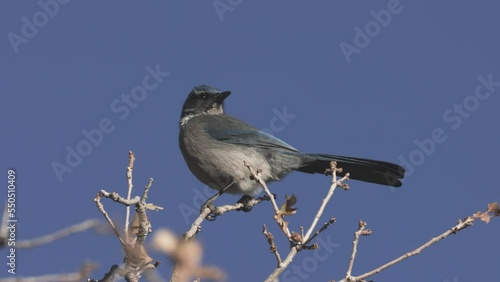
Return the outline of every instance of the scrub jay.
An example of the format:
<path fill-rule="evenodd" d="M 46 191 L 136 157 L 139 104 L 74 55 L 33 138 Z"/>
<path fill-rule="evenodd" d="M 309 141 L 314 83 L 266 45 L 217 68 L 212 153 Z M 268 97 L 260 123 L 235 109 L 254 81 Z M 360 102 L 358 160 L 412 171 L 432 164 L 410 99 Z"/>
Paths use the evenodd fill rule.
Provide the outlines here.
<path fill-rule="evenodd" d="M 404 176 L 404 168 L 395 164 L 381 161 L 350 157 L 322 154 L 308 154 L 302 153 L 285 142 L 246 123 L 234 117 L 224 114 L 223 104 L 225 99 L 230 95 L 231 91 L 221 91 L 213 87 L 205 85 L 198 85 L 189 94 L 183 105 L 180 122 L 179 143 L 180 149 L 187 165 L 191 171 L 201 182 L 222 193 L 241 194 L 252 197 L 258 194 L 262 189 L 258 183 L 252 178 L 248 169 L 244 164 L 245 160 L 254 171 L 259 171 L 261 179 L 266 182 L 278 180 L 293 171 L 299 171 L 307 173 L 324 173 L 330 166 L 330 161 L 337 161 L 337 167 L 344 169 L 340 176 L 349 171 L 350 178 L 363 181 L 396 187 L 402 186 L 401 180 Z"/>

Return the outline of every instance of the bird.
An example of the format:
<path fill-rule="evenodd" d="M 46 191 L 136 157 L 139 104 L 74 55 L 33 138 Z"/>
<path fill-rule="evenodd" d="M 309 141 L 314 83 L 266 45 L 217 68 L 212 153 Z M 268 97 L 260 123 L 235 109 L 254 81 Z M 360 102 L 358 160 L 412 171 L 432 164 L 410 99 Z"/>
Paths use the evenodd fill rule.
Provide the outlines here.
<path fill-rule="evenodd" d="M 303 153 L 285 142 L 272 135 L 258 129 L 235 117 L 225 114 L 224 109 L 224 102 L 231 92 L 223 91 L 208 85 L 198 85 L 191 90 L 182 107 L 179 125 L 179 146 L 183 157 L 189 169 L 198 180 L 221 193 L 240 194 L 249 197 L 254 197 L 262 191 L 261 186 L 252 176 L 245 164 L 259 172 L 260 179 L 267 183 L 280 180 L 286 175 L 294 171 L 324 174 L 332 161 L 337 161 L 337 166 L 343 170 L 337 175 L 342 176 L 349 171 L 351 179 L 393 187 L 401 187 L 404 176 L 404 168 L 396 164 L 388 162 L 361 158 L 313 153 Z"/>

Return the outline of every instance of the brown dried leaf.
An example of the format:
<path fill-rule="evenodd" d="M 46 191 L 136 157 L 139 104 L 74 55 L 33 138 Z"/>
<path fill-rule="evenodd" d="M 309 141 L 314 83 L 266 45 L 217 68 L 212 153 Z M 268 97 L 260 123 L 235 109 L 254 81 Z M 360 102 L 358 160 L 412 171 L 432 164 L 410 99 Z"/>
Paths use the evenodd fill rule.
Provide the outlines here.
<path fill-rule="evenodd" d="M 500 216 L 500 208 L 498 203 L 496 202 L 494 203 L 492 203 L 488 204 L 488 212 L 493 213 L 495 217 L 496 216 Z"/>
<path fill-rule="evenodd" d="M 296 213 L 297 208 L 293 207 L 293 205 L 295 205 L 297 201 L 296 197 L 293 193 L 292 196 L 288 197 L 289 196 L 285 195 L 286 199 L 285 203 L 281 206 L 279 213 L 280 216 L 288 216 L 292 215 Z"/>
<path fill-rule="evenodd" d="M 488 207 L 487 211 L 483 212 L 479 211 L 474 214 L 473 217 L 474 218 L 479 219 L 484 222 L 487 223 L 489 223 L 492 217 L 499 216 L 500 216 L 500 210 L 499 206 L 497 202 L 493 203 L 488 204 Z"/>
<path fill-rule="evenodd" d="M 143 245 L 126 243 L 123 247 L 126 255 L 126 259 L 133 264 L 139 266 L 144 266 L 152 262 L 153 260 L 147 253 Z"/>

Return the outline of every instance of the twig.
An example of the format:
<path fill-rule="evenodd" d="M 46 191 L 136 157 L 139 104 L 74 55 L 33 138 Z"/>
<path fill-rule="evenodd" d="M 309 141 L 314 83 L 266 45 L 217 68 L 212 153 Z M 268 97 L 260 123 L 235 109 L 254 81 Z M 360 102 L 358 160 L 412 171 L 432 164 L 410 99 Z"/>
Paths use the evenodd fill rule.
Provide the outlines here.
<path fill-rule="evenodd" d="M 189 230 L 183 234 L 185 240 L 189 240 L 193 238 L 197 233 L 201 231 L 201 224 L 212 211 L 208 208 L 205 208 L 200 214 L 194 221 L 191 226 Z M 232 205 L 226 205 L 215 207 L 214 214 L 218 216 L 231 211 L 242 209 L 246 205 L 240 202 Z M 249 200 L 247 205 L 254 206 L 262 202 L 269 199 L 266 195 L 265 197 L 261 197 Z"/>
<path fill-rule="evenodd" d="M 116 193 L 110 193 L 104 190 L 100 190 L 94 199 L 94 201 L 98 209 L 103 215 L 112 229 L 115 235 L 119 240 L 122 246 L 123 246 L 125 245 L 125 241 L 124 241 L 116 227 L 106 211 L 105 210 L 103 205 L 100 201 L 103 196 L 109 198 L 113 199 L 115 201 L 119 201 L 114 199 L 120 196 Z"/>
<path fill-rule="evenodd" d="M 280 210 L 278 206 L 274 196 L 270 191 L 265 183 L 260 176 L 260 172 L 257 171 L 257 173 L 253 171 L 250 165 L 245 161 L 244 160 L 244 165 L 247 167 L 250 172 L 252 177 L 262 186 L 265 193 L 269 198 L 272 203 L 273 208 L 275 213 L 275 217 L 274 217 L 277 223 L 280 228 L 285 234 L 287 237 L 289 241 L 293 241 L 292 239 L 292 235 L 288 227 L 288 226 L 280 224 L 279 216 L 280 212 Z"/>
<path fill-rule="evenodd" d="M 308 245 L 312 240 L 322 232 L 325 230 L 336 221 L 336 218 L 330 218 L 329 221 L 325 222 L 322 227 L 313 234 L 308 240 L 303 243 L 304 246 Z M 302 239 L 303 237 L 304 236 L 302 232 Z M 302 231 L 303 233 L 303 230 Z"/>
<path fill-rule="evenodd" d="M 57 274 L 45 275 L 34 277 L 22 277 L 4 278 L 0 279 L 0 282 L 51 282 L 58 281 L 75 282 L 79 282 L 89 276 L 91 272 L 97 268 L 97 264 L 90 262 L 85 262 L 81 267 L 79 271 L 71 273 L 63 274 Z"/>
<path fill-rule="evenodd" d="M 323 213 L 326 206 L 330 200 L 336 188 L 340 186 L 344 189 L 348 188 L 347 184 L 342 183 L 349 179 L 349 173 L 346 173 L 344 177 L 339 180 L 337 180 L 336 172 L 342 172 L 342 168 L 337 168 L 337 163 L 332 160 L 330 169 L 332 174 L 332 180 L 330 188 L 326 196 L 323 200 L 321 205 L 315 217 L 314 218 L 312 223 L 306 234 L 303 238 L 303 242 L 308 242 L 310 237 Z"/>
<path fill-rule="evenodd" d="M 354 237 L 352 250 L 352 254 L 351 254 L 348 268 L 346 272 L 346 277 L 351 277 L 351 275 L 357 251 L 357 247 L 359 240 L 361 236 L 367 236 L 371 234 L 371 232 L 369 229 L 365 230 L 367 223 L 360 220 L 359 223 L 358 230 L 354 233 Z"/>
<path fill-rule="evenodd" d="M 433 238 L 427 242 L 416 249 L 401 256 L 373 270 L 358 276 L 354 277 L 350 277 L 346 276 L 343 280 L 350 282 L 356 282 L 361 281 L 390 267 L 408 258 L 418 254 L 423 250 L 445 238 L 452 234 L 454 234 L 472 225 L 475 219 L 471 217 L 466 217 L 463 221 L 461 220 L 454 226 L 445 232 L 438 236 Z"/>
<path fill-rule="evenodd" d="M 148 254 L 144 246 L 144 242 L 147 236 L 153 230 L 147 216 L 147 210 L 153 210 L 157 211 L 163 209 L 150 203 L 147 203 L 148 193 L 153 183 L 152 177 L 145 187 L 142 196 L 131 198 L 133 165 L 135 158 L 132 151 L 129 152 L 129 163 L 127 172 L 128 188 L 127 198 L 123 198 L 117 192 L 108 192 L 104 190 L 100 190 L 94 200 L 99 210 L 104 216 L 112 228 L 115 234 L 121 243 L 125 253 L 124 264 L 123 268 L 113 266 L 103 279 L 105 281 L 110 281 L 116 273 L 121 276 L 128 282 L 133 282 L 138 281 L 143 272 L 148 269 L 155 269 L 160 263 L 152 259 Z M 100 201 L 103 196 L 126 206 L 127 210 L 126 217 L 125 239 L 122 238 L 119 232 Z M 136 217 L 130 229 L 130 206 L 135 205 Z M 130 232 L 133 227 L 133 233 Z"/>
<path fill-rule="evenodd" d="M 298 252 L 298 248 L 293 246 L 285 259 L 282 263 L 280 267 L 275 268 L 273 272 L 265 279 L 265 282 L 271 282 L 276 281 L 276 279 L 290 264 L 291 263 Z"/>
<path fill-rule="evenodd" d="M 277 250 L 277 247 L 274 241 L 274 235 L 273 237 L 272 233 L 268 232 L 265 224 L 263 227 L 263 233 L 267 239 L 270 246 L 270 251 L 275 255 L 277 262 L 277 266 L 278 268 L 281 267 L 282 261 L 280 255 Z"/>
<path fill-rule="evenodd" d="M 133 184 L 132 179 L 133 175 L 132 174 L 134 165 L 135 157 L 133 152 L 129 150 L 129 163 L 127 168 L 126 179 L 127 177 L 128 187 L 127 200 L 130 200 L 131 195 L 133 187 Z M 127 206 L 126 209 L 125 230 L 124 228 L 125 233 L 125 237 L 128 241 L 129 239 L 129 233 L 130 213 L 130 206 Z"/>
<path fill-rule="evenodd" d="M 316 226 L 328 202 L 331 198 L 335 189 L 340 186 L 342 188 L 346 190 L 348 189 L 348 185 L 342 182 L 348 180 L 349 176 L 349 173 L 346 173 L 344 177 L 337 181 L 336 173 L 341 171 L 341 169 L 336 167 L 336 162 L 334 161 L 330 163 L 331 169 L 327 171 L 332 173 L 332 180 L 330 188 L 326 196 L 323 200 L 321 205 L 312 223 L 305 236 L 302 237 L 302 243 L 292 248 L 283 262 L 282 261 L 281 267 L 277 267 L 266 279 L 265 282 L 270 282 L 275 281 L 280 274 L 286 269 L 293 260 L 297 253 L 301 250 L 307 248 L 306 243 L 310 242 L 310 238 L 312 233 Z M 309 248 L 314 249 L 316 245 Z M 326 229 L 326 227 L 320 231 L 319 232 Z"/>
<path fill-rule="evenodd" d="M 23 240 L 16 243 L 16 248 L 20 249 L 24 249 L 31 248 L 50 243 L 76 233 L 82 232 L 87 230 L 98 226 L 100 222 L 95 219 L 89 219 L 91 220 L 86 220 L 82 222 L 68 227 L 53 233 L 40 237 L 33 239 L 27 240 Z"/>
<path fill-rule="evenodd" d="M 246 161 L 244 161 L 244 165 L 247 167 L 250 172 L 252 177 L 262 186 L 266 194 L 270 199 L 272 203 L 275 214 L 277 214 L 279 213 L 279 209 L 273 194 L 271 193 L 266 184 L 261 178 L 260 176 L 260 172 L 255 173 L 250 166 Z"/>

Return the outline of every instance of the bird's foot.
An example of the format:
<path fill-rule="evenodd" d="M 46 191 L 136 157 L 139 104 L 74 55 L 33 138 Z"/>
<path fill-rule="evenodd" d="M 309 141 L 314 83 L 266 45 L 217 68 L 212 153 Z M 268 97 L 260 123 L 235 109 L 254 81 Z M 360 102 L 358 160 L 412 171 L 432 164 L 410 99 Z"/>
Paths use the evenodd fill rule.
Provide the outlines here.
<path fill-rule="evenodd" d="M 211 197 L 201 206 L 200 213 L 203 213 L 207 208 L 210 209 L 210 213 L 207 215 L 206 219 L 209 221 L 214 221 L 217 217 L 219 214 L 217 207 L 212 203 L 216 202 L 214 201 L 222 194 L 219 192 L 217 193 Z"/>
<path fill-rule="evenodd" d="M 255 199 L 251 196 L 245 195 L 239 199 L 237 203 L 242 203 L 243 205 L 243 207 L 236 210 L 247 212 L 251 211 L 254 205 L 252 200 Z"/>

